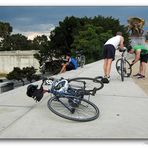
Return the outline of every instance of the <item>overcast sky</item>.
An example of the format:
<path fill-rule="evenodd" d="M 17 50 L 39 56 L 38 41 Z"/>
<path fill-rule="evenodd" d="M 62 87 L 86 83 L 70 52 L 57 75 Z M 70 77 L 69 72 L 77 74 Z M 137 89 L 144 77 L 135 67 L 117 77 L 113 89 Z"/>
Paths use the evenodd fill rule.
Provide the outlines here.
<path fill-rule="evenodd" d="M 9 22 L 10 24 L 13 28 L 13 33 L 20 33 L 32 38 L 37 35 L 46 34 L 44 35 L 49 35 L 50 31 L 54 29 L 54 27 L 58 25 L 59 21 L 63 21 L 66 16 L 71 16 L 82 17 L 86 16 L 89 17 L 93 17 L 99 15 L 106 16 L 104 17 L 111 16 L 120 20 L 121 24 L 127 25 L 127 21 L 128 17 L 140 17 L 144 19 L 146 21 L 144 29 L 148 31 L 148 7 L 128 6 L 89 6 L 91 7 L 85 6 L 64 6 L 54 6 L 45 6 L 31 6 L 4 6 L 0 6 L 0 21 L 5 22 Z"/>

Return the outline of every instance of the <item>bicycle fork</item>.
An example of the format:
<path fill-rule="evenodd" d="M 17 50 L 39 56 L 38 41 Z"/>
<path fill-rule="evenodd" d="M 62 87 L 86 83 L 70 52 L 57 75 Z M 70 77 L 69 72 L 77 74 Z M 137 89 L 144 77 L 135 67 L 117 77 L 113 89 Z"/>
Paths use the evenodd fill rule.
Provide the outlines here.
<path fill-rule="evenodd" d="M 57 101 L 59 102 L 66 108 L 73 114 L 75 112 L 75 108 L 69 105 L 67 105 L 58 98 Z M 73 101 L 72 98 L 71 101 Z"/>

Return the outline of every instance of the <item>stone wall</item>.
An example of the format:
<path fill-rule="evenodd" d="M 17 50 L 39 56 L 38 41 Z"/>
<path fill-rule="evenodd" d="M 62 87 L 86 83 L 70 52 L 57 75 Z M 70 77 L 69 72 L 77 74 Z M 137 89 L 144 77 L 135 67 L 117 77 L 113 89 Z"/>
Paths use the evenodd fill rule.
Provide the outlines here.
<path fill-rule="evenodd" d="M 36 68 L 37 69 L 39 69 L 39 64 L 37 60 L 35 59 L 33 55 L 38 52 L 34 50 L 30 50 L 32 51 L 0 51 L 0 73 L 8 73 L 13 70 L 14 67 L 19 67 L 21 68 L 29 66 L 29 67 L 32 66 Z"/>

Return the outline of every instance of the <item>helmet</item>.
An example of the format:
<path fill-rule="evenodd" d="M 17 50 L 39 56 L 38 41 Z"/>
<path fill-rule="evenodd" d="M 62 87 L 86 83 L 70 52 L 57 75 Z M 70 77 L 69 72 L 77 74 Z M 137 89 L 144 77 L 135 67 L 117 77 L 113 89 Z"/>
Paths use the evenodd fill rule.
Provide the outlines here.
<path fill-rule="evenodd" d="M 43 88 L 42 87 L 39 89 L 37 89 L 38 85 L 32 85 L 32 84 L 28 86 L 27 89 L 27 93 L 26 91 L 27 96 L 34 98 L 34 100 L 38 101 L 38 102 L 42 99 L 43 95 Z"/>
<path fill-rule="evenodd" d="M 34 92 L 37 90 L 38 85 L 34 85 L 32 84 L 27 87 L 27 92 L 26 93 L 28 97 L 33 97 Z"/>
<path fill-rule="evenodd" d="M 64 79 L 59 81 L 54 85 L 54 89 L 58 92 L 64 92 L 68 90 L 69 84 L 68 86 L 68 81 Z"/>

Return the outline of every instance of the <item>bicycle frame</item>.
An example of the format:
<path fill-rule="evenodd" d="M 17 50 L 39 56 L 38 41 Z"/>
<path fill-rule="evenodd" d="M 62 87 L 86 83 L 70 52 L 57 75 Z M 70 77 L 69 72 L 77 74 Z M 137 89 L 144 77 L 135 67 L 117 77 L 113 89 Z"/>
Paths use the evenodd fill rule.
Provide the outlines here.
<path fill-rule="evenodd" d="M 73 101 L 75 100 L 73 99 L 75 99 L 79 101 L 81 100 L 80 97 L 73 96 L 68 94 L 64 94 L 60 96 L 58 96 L 60 97 L 56 96 L 57 100 L 58 101 L 72 113 L 74 113 L 74 108 L 73 108 L 69 105 L 67 105 L 62 101 L 58 98 L 63 97 L 68 100 L 69 100 L 74 103 L 77 103 Z"/>
<path fill-rule="evenodd" d="M 126 60 L 126 55 L 125 57 L 126 50 L 123 51 L 121 56 L 123 60 Z"/>
<path fill-rule="evenodd" d="M 80 96 L 77 96 L 75 92 L 76 89 L 70 88 L 70 92 L 62 92 L 60 93 L 54 90 L 55 89 L 47 90 L 43 90 L 49 93 L 51 93 L 56 96 L 57 101 L 58 101 L 72 113 L 74 113 L 75 109 L 70 106 L 67 106 L 64 102 L 59 99 L 61 97 L 62 97 L 69 100 L 74 103 L 78 103 L 73 101 L 75 100 L 74 99 L 78 100 L 78 102 L 82 100 L 80 99 L 84 97 Z"/>

